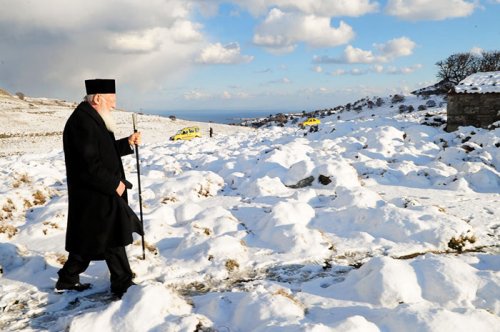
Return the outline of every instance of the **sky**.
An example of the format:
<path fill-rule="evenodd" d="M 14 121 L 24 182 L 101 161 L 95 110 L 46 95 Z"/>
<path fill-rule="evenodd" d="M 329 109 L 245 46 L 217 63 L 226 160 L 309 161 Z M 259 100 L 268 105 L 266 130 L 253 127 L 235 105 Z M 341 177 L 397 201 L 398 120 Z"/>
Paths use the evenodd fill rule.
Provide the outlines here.
<path fill-rule="evenodd" d="M 438 82 L 436 62 L 456 53 L 500 50 L 500 0 L 236 0 L 230 1 L 208 0 L 152 0 L 144 1 L 122 0 L 0 0 L 0 87 L 12 93 L 21 92 L 30 96 L 56 98 L 79 102 L 85 93 L 84 80 L 91 78 L 116 78 L 118 107 L 130 111 L 231 110 L 306 111 L 333 107 L 368 96 L 385 96 L 396 93 L 405 93 Z"/>

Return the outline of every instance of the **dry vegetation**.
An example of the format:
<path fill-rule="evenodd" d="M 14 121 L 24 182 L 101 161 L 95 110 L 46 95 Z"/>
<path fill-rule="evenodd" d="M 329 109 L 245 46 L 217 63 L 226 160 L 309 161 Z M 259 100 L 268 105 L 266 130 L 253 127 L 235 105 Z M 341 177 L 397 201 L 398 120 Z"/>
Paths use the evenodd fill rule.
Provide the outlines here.
<path fill-rule="evenodd" d="M 2 207 L 1 211 L 0 212 L 0 221 L 1 221 L 13 218 L 13 213 L 16 209 L 16 207 L 13 202 L 10 198 L 8 198 Z"/>
<path fill-rule="evenodd" d="M 24 199 L 23 204 L 23 206 L 26 210 L 31 208 L 32 206 L 33 208 L 33 204 L 31 203 L 32 202 L 26 199 Z"/>
<path fill-rule="evenodd" d="M 448 247 L 459 252 L 462 252 L 467 243 L 471 243 L 472 244 L 476 242 L 476 240 L 475 236 L 471 235 L 461 235 L 457 238 L 453 237 L 448 243 Z"/>
<path fill-rule="evenodd" d="M 168 196 L 164 197 L 161 201 L 162 204 L 174 203 L 178 200 L 177 199 L 176 197 L 172 195 L 173 196 Z"/>
<path fill-rule="evenodd" d="M 304 305 L 291 294 L 288 293 L 285 289 L 281 288 L 272 294 L 282 296 L 288 299 L 294 303 L 298 306 L 304 308 Z"/>
<path fill-rule="evenodd" d="M 19 230 L 15 227 L 4 222 L 0 221 L 0 234 L 5 234 L 7 235 L 9 239 L 13 237 L 18 231 Z"/>
<path fill-rule="evenodd" d="M 67 255 L 65 254 L 60 254 L 60 253 L 56 255 L 56 260 L 59 264 L 64 265 L 66 263 L 67 259 Z"/>
<path fill-rule="evenodd" d="M 210 189 L 209 187 L 207 188 L 203 186 L 200 186 L 199 190 L 197 191 L 198 197 L 208 197 L 213 196 L 210 193 Z"/>
<path fill-rule="evenodd" d="M 40 137 L 55 136 L 62 135 L 62 132 L 43 132 L 41 133 L 0 133 L 0 139 L 12 138 L 25 137 Z"/>
<path fill-rule="evenodd" d="M 226 269 L 231 273 L 232 272 L 238 269 L 239 269 L 239 264 L 236 260 L 232 259 L 228 259 L 225 264 Z"/>
<path fill-rule="evenodd" d="M 39 190 L 38 190 L 32 195 L 34 199 L 33 204 L 36 205 L 42 205 L 46 203 L 47 199 L 47 198 L 43 192 Z"/>
<path fill-rule="evenodd" d="M 10 93 L 9 93 L 5 90 L 0 88 L 0 95 L 5 96 L 11 96 Z"/>
<path fill-rule="evenodd" d="M 154 255 L 158 255 L 159 253 L 158 248 L 152 244 L 151 244 L 146 241 L 144 241 L 144 245 L 145 249 L 146 250 Z M 132 244 L 138 246 L 142 246 L 142 240 L 137 240 Z"/>
<path fill-rule="evenodd" d="M 15 175 L 13 185 L 12 183 L 13 188 L 19 188 L 21 185 L 31 183 L 32 181 L 32 180 L 28 175 L 27 173 L 23 173 L 21 174 L 17 174 Z"/>

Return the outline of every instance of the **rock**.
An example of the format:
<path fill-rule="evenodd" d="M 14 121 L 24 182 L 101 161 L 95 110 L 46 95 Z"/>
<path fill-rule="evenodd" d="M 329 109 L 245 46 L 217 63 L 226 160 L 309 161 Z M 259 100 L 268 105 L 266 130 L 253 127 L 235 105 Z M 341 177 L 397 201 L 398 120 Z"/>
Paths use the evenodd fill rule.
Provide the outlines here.
<path fill-rule="evenodd" d="M 429 107 L 436 107 L 436 102 L 433 100 L 429 100 L 426 102 L 426 106 Z"/>
<path fill-rule="evenodd" d="M 329 176 L 319 175 L 318 180 L 321 184 L 326 185 L 330 184 L 332 181 Z"/>
<path fill-rule="evenodd" d="M 397 94 L 392 97 L 391 101 L 393 104 L 403 102 L 405 99 L 406 98 L 402 95 Z"/>
<path fill-rule="evenodd" d="M 314 176 L 310 176 L 306 178 L 301 180 L 294 185 L 287 185 L 288 188 L 297 189 L 306 187 L 311 185 L 315 179 Z"/>

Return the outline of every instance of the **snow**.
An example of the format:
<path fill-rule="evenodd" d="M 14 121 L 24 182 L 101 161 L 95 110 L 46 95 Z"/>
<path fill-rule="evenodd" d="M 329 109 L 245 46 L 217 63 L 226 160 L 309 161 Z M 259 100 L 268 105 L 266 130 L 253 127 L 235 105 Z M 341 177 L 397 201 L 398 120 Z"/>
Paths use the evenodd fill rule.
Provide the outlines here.
<path fill-rule="evenodd" d="M 500 93 L 500 71 L 493 72 L 481 72 L 473 74 L 469 76 L 463 80 L 454 88 L 455 92 L 460 93 Z"/>
<path fill-rule="evenodd" d="M 464 126 L 449 134 L 440 126 L 425 125 L 429 118 L 445 118 L 446 105 L 403 114 L 387 97 L 383 106 L 335 113 L 323 118 L 318 132 L 309 132 L 290 124 L 254 129 L 209 123 L 196 123 L 140 114 L 138 124 L 144 143 L 140 148 L 142 194 L 146 237 L 146 260 L 142 260 L 140 237 L 127 249 L 136 282 L 120 301 L 109 296 L 109 276 L 105 262 L 93 262 L 80 279 L 93 284 L 93 288 L 82 293 L 55 294 L 52 289 L 67 254 L 64 250 L 67 202 L 64 158 L 61 146 L 61 131 L 75 104 L 54 100 L 0 96 L 0 287 L 1 331 L 420 331 L 500 331 L 500 128 L 489 130 Z M 123 157 L 125 170 L 134 187 L 129 198 L 132 208 L 138 212 L 136 156 Z M 190 141 L 168 141 L 169 136 L 183 126 L 199 125 L 204 137 Z M 131 125 L 130 112 L 116 111 L 120 138 L 130 133 Z M 407 95 L 403 103 L 417 108 L 429 100 Z M 214 127 L 215 137 L 208 138 L 208 127 Z M 435 105 L 444 104 L 437 96 Z"/>

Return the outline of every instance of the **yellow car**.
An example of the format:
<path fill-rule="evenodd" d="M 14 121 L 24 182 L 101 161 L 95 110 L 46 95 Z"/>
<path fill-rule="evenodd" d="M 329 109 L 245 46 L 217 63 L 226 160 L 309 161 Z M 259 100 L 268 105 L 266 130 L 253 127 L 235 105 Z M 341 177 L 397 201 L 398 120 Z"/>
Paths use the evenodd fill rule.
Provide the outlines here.
<path fill-rule="evenodd" d="M 322 122 L 319 119 L 315 118 L 309 118 L 303 122 L 299 123 L 300 128 L 301 127 L 310 126 L 316 126 L 320 124 Z"/>
<path fill-rule="evenodd" d="M 190 140 L 197 137 L 201 137 L 201 135 L 199 127 L 187 127 L 180 130 L 174 135 L 170 137 L 170 140 L 176 141 L 177 140 Z"/>

